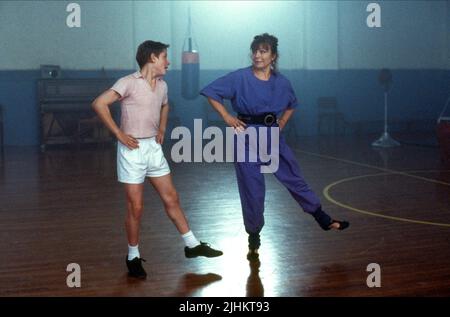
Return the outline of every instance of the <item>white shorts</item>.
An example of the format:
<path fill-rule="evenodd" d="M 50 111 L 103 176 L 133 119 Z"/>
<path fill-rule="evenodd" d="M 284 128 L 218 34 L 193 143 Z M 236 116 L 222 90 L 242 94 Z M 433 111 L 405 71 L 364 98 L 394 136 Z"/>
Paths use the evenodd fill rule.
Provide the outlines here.
<path fill-rule="evenodd" d="M 139 144 L 139 148 L 131 150 L 120 142 L 118 142 L 117 151 L 117 167 L 118 181 L 123 183 L 132 184 L 139 184 L 144 183 L 146 177 L 158 177 L 166 175 L 170 173 L 170 169 L 167 161 L 164 156 L 161 145 L 156 142 L 155 137 L 152 138 L 138 139 Z"/>

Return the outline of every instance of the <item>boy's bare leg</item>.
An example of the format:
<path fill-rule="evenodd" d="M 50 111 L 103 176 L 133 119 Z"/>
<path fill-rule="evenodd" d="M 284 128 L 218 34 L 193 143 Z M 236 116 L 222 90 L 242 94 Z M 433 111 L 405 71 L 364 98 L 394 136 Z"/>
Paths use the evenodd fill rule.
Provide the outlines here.
<path fill-rule="evenodd" d="M 138 245 L 139 241 L 139 236 L 140 224 L 142 216 L 143 208 L 143 195 L 144 183 L 140 184 L 125 184 L 125 189 L 127 200 L 126 230 L 127 232 L 128 244 L 132 246 Z"/>
<path fill-rule="evenodd" d="M 189 226 L 184 213 L 180 206 L 178 195 L 174 185 L 172 181 L 171 174 L 159 177 L 153 177 L 149 180 L 159 194 L 164 204 L 167 215 L 175 225 L 182 237 L 185 243 L 185 255 L 187 258 L 191 258 L 199 256 L 212 257 L 216 257 L 223 254 L 221 251 L 212 249 L 206 242 L 200 242 L 190 230 Z"/>
<path fill-rule="evenodd" d="M 153 177 L 149 178 L 150 182 L 153 186 L 160 196 L 163 202 L 166 212 L 168 216 L 175 225 L 178 231 L 182 234 L 184 234 L 190 231 L 190 229 L 184 213 L 181 208 L 180 205 L 178 194 L 172 181 L 171 174 L 169 174 L 159 177 Z"/>

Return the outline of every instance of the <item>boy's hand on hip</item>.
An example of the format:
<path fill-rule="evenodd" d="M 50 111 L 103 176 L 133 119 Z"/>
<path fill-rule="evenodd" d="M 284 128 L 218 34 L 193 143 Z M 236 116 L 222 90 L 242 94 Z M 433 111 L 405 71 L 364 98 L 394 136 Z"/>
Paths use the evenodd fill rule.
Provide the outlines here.
<path fill-rule="evenodd" d="M 135 149 L 139 147 L 139 143 L 138 140 L 131 136 L 126 134 L 121 131 L 116 136 L 119 141 L 124 145 L 126 146 L 131 150 Z"/>

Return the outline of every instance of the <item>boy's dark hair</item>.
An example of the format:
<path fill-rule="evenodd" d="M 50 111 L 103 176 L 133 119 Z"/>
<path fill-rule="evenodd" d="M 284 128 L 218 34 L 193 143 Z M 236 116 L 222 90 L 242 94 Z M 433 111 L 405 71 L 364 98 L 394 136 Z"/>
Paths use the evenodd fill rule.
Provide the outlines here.
<path fill-rule="evenodd" d="M 158 57 L 161 53 L 169 47 L 169 45 L 164 43 L 147 40 L 140 44 L 137 50 L 136 56 L 136 60 L 141 70 L 143 68 L 145 64 L 150 60 L 151 54 L 153 54 Z"/>

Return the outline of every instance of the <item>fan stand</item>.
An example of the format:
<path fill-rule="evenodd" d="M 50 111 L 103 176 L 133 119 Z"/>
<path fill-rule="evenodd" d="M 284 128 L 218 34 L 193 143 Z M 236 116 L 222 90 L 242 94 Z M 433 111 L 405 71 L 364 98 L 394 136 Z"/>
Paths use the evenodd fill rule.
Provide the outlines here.
<path fill-rule="evenodd" d="M 393 147 L 400 146 L 400 143 L 391 137 L 388 132 L 387 113 L 387 91 L 385 91 L 384 94 L 384 101 L 385 105 L 384 116 L 384 132 L 379 139 L 373 142 L 371 146 L 378 147 Z"/>

